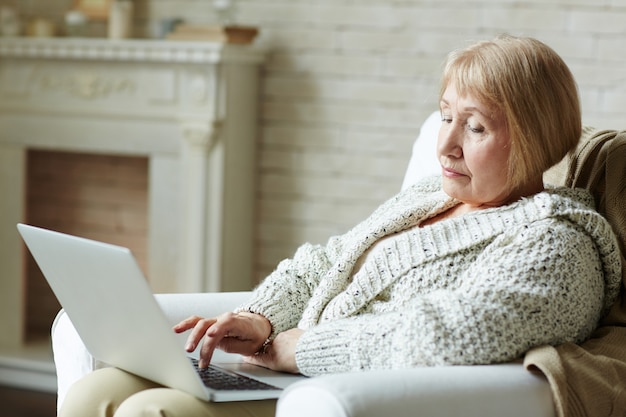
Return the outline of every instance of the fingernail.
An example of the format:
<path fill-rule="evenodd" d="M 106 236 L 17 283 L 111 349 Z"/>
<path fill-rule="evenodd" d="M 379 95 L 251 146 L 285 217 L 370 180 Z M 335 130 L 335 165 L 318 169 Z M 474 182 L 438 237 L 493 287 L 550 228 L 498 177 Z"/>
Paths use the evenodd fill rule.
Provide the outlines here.
<path fill-rule="evenodd" d="M 190 352 L 194 350 L 195 348 L 193 344 L 191 343 L 187 343 L 185 347 L 186 351 Z"/>
<path fill-rule="evenodd" d="M 199 368 L 205 368 L 207 367 L 206 362 L 204 359 L 200 359 L 198 363 Z"/>

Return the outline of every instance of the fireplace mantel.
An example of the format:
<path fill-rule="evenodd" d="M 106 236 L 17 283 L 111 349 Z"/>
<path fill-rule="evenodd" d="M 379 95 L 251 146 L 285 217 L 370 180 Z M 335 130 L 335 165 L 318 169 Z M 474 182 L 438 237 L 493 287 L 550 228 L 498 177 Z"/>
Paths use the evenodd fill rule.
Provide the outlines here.
<path fill-rule="evenodd" d="M 252 287 L 254 180 L 258 93 L 258 71 L 265 54 L 255 47 L 215 43 L 141 40 L 5 38 L 0 40 L 0 190 L 3 196 L 0 201 L 0 344 L 18 348 L 22 340 L 23 289 L 21 284 L 24 250 L 15 228 L 16 223 L 23 221 L 25 200 L 25 154 L 32 149 L 149 157 L 148 222 L 148 280 L 155 292 L 187 292 L 244 290 Z"/>
<path fill-rule="evenodd" d="M 257 65 L 263 61 L 263 51 L 246 46 L 238 46 L 215 42 L 199 42 L 140 40 L 120 40 L 77 38 L 2 38 L 0 42 L 0 56 L 4 58 L 19 58 L 72 60 L 89 61 L 119 61 L 123 62 L 205 64 L 213 65 L 226 62 Z"/>

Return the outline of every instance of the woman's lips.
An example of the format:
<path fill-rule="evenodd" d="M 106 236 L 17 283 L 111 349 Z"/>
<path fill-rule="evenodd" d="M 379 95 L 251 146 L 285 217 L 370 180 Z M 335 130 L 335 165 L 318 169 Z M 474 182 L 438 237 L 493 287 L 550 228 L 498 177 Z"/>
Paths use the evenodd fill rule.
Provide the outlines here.
<path fill-rule="evenodd" d="M 446 177 L 453 178 L 464 176 L 465 175 L 451 168 L 443 167 L 442 165 L 442 175 Z"/>

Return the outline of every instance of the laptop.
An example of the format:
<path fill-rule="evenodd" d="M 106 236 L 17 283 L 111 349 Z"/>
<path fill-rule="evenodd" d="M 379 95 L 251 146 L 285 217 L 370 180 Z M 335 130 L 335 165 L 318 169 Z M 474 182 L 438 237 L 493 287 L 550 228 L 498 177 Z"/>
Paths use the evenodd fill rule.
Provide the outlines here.
<path fill-rule="evenodd" d="M 241 401 L 277 398 L 287 386 L 306 377 L 277 372 L 243 362 L 240 356 L 216 351 L 209 371 L 199 370 L 184 349 L 185 336 L 177 335 L 158 304 L 131 251 L 126 248 L 69 235 L 23 224 L 17 224 L 18 230 L 54 293 L 69 317 L 88 350 L 94 357 L 106 363 L 165 386 L 181 390 L 207 401 Z M 226 386 L 210 387 L 218 383 L 215 373 L 227 376 L 231 381 Z"/>

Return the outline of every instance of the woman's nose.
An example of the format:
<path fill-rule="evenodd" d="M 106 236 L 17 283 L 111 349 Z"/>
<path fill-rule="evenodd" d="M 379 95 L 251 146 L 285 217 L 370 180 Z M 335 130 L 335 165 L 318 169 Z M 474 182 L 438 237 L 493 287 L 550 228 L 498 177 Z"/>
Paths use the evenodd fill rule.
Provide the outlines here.
<path fill-rule="evenodd" d="M 444 121 L 440 129 L 438 138 L 437 147 L 439 155 L 452 157 L 459 158 L 463 155 L 462 148 L 462 135 L 459 128 L 455 122 L 448 122 Z"/>

